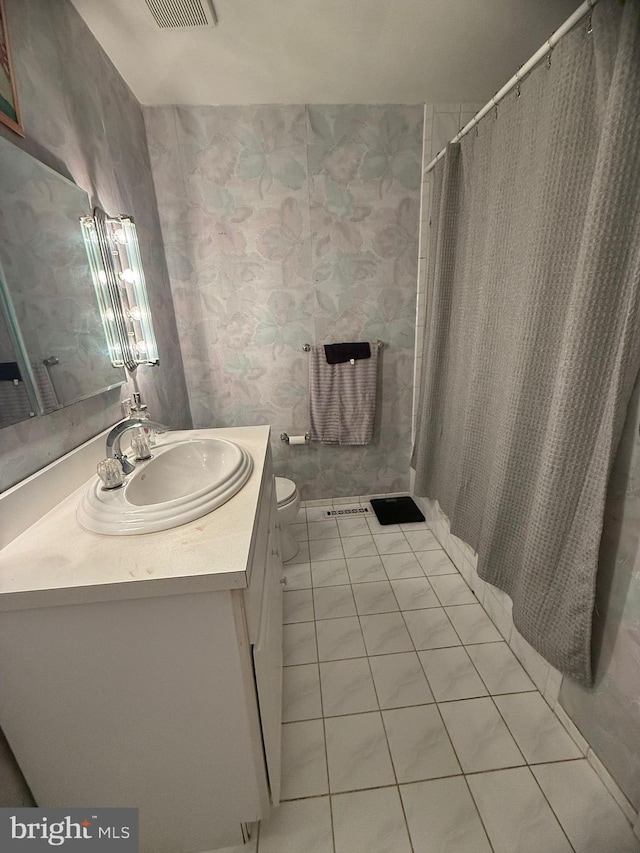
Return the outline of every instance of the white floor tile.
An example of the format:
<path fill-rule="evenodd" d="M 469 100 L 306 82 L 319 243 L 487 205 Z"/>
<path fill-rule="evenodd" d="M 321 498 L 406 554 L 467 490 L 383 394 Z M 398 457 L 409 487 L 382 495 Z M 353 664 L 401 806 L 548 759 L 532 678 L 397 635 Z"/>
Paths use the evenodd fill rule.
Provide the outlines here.
<path fill-rule="evenodd" d="M 430 581 L 439 599 L 443 606 L 471 604 L 477 603 L 476 598 L 461 576 L 457 575 L 449 575 L 435 576 L 431 577 Z"/>
<path fill-rule="evenodd" d="M 318 656 L 320 661 L 336 660 L 367 656 L 359 620 L 356 616 L 329 620 L 323 620 L 316 623 L 318 650 Z"/>
<path fill-rule="evenodd" d="M 377 549 L 380 554 L 395 554 L 399 553 L 410 552 L 411 548 L 405 535 L 401 530 L 393 533 L 388 533 L 374 534 L 373 536 Z"/>
<path fill-rule="evenodd" d="M 310 563 L 310 555 L 309 544 L 308 542 L 300 543 L 299 551 L 289 560 L 283 563 L 283 568 L 300 563 Z"/>
<path fill-rule="evenodd" d="M 328 538 L 324 539 L 314 540 L 309 542 L 310 556 L 311 561 L 331 560 L 338 559 L 344 559 L 344 554 L 340 538 Z"/>
<path fill-rule="evenodd" d="M 325 717 L 365 712 L 379 709 L 368 661 L 365 657 L 339 661 L 325 662 L 320 665 L 320 676 L 321 680 L 323 709 Z"/>
<path fill-rule="evenodd" d="M 410 782 L 458 774 L 461 770 L 436 705 L 432 704 L 383 711 L 383 717 L 398 782 Z"/>
<path fill-rule="evenodd" d="M 299 590 L 285 591 L 283 595 L 283 620 L 284 624 L 310 621 L 314 620 L 312 591 L 310 590 Z"/>
<path fill-rule="evenodd" d="M 399 607 L 391 585 L 388 581 L 380 581 L 371 583 L 355 585 L 353 589 L 357 611 L 359 615 L 384 613 L 398 611 Z"/>
<path fill-rule="evenodd" d="M 608 851 L 619 853 L 640 853 L 640 841 L 636 839 L 630 826 L 620 809 L 586 760 L 537 765 L 531 769 L 577 853 L 602 853 Z"/>
<path fill-rule="evenodd" d="M 340 536 L 345 538 L 347 537 L 370 534 L 370 529 L 366 517 L 348 517 L 346 518 L 338 519 L 338 525 Z"/>
<path fill-rule="evenodd" d="M 383 786 L 393 784 L 395 780 L 380 712 L 330 718 L 325 720 L 330 787 L 332 793 Z"/>
<path fill-rule="evenodd" d="M 311 574 L 313 586 L 318 587 L 349 584 L 350 580 L 347 570 L 347 564 L 343 558 L 338 560 L 329 560 L 311 563 Z"/>
<path fill-rule="evenodd" d="M 531 691 L 535 689 L 533 684 L 506 643 L 502 642 L 468 646 L 467 651 L 474 663 L 491 694 L 512 693 Z"/>
<path fill-rule="evenodd" d="M 491 853 L 491 849 L 476 808 L 463 777 L 453 777 L 403 785 L 400 790 L 415 853 Z"/>
<path fill-rule="evenodd" d="M 307 525 L 305 521 L 301 523 L 294 523 L 289 526 L 289 531 L 294 539 L 299 542 L 303 542 L 309 539 Z"/>
<path fill-rule="evenodd" d="M 487 696 L 487 691 L 474 666 L 469 656 L 462 646 L 457 647 L 436 649 L 418 652 L 430 686 L 437 702 Z"/>
<path fill-rule="evenodd" d="M 414 647 L 408 632 L 403 618 L 400 613 L 391 613 L 366 616 L 359 617 L 368 654 L 373 655 L 400 652 L 413 651 Z"/>
<path fill-rule="evenodd" d="M 348 571 L 352 584 L 382 580 L 386 580 L 387 576 L 384 570 L 380 556 L 369 556 L 367 557 L 359 557 L 346 559 Z"/>
<path fill-rule="evenodd" d="M 521 765 L 525 762 L 491 698 L 478 698 L 444 703 L 439 706 L 446 726 L 465 773 L 469 773 Z"/>
<path fill-rule="evenodd" d="M 494 772 L 475 774 L 466 778 L 487 831 L 495 853 L 571 853 L 571 847 L 529 769 L 525 767 Z"/>
<path fill-rule="evenodd" d="M 454 574 L 458 573 L 456 568 L 443 549 L 438 550 L 432 550 L 421 552 L 416 552 L 416 556 L 424 572 L 428 576 L 432 576 Z"/>
<path fill-rule="evenodd" d="M 332 796 L 332 803 L 336 853 L 412 853 L 397 786 L 374 790 L 362 791 Z"/>
<path fill-rule="evenodd" d="M 407 611 L 403 614 L 412 639 L 416 649 L 422 650 L 462 645 L 443 608 L 439 607 L 421 610 Z"/>
<path fill-rule="evenodd" d="M 386 573 L 389 579 L 406 579 L 420 577 L 424 577 L 424 573 L 418 561 L 413 553 L 383 555 L 382 560 Z"/>
<path fill-rule="evenodd" d="M 374 556 L 378 553 L 372 536 L 369 534 L 365 535 L 359 535 L 347 537 L 342 540 L 342 545 L 346 558 L 352 558 Z"/>
<path fill-rule="evenodd" d="M 434 701 L 417 654 L 413 652 L 374 656 L 369 659 L 380 707 L 384 709 L 396 708 L 430 703 Z"/>
<path fill-rule="evenodd" d="M 333 853 L 331 812 L 328 795 L 309 799 L 281 803 L 279 807 L 273 809 L 270 817 L 260 823 L 259 853 Z"/>
<path fill-rule="evenodd" d="M 285 667 L 283 671 L 283 707 L 282 716 L 283 722 L 288 722 L 313 719 L 322 717 L 322 707 L 320 699 L 320 682 L 318 665 L 315 663 L 296 666 Z"/>
<path fill-rule="evenodd" d="M 341 585 L 316 588 L 313 591 L 313 596 L 316 620 L 332 619 L 336 618 L 347 617 L 356 615 L 355 605 L 351 585 Z"/>
<path fill-rule="evenodd" d="M 304 589 L 311 589 L 311 578 L 310 563 L 300 563 L 298 564 L 287 564 L 283 566 L 282 577 L 287 580 L 285 585 L 287 590 Z"/>
<path fill-rule="evenodd" d="M 307 519 L 307 512 L 305 507 L 301 506 L 299 509 L 294 523 L 306 523 Z"/>
<path fill-rule="evenodd" d="M 511 732 L 529 764 L 578 758 L 582 757 L 580 751 L 540 694 L 535 692 L 496 696 L 495 701 Z"/>
<path fill-rule="evenodd" d="M 328 519 L 328 520 L 308 522 L 308 536 L 309 540 L 316 540 L 338 538 L 339 533 L 336 519 Z"/>
<path fill-rule="evenodd" d="M 311 663 L 318 660 L 316 640 L 316 630 L 314 622 L 287 624 L 283 626 L 283 660 L 284 666 Z"/>
<path fill-rule="evenodd" d="M 413 551 L 422 551 L 439 550 L 441 546 L 431 531 L 427 529 L 421 530 L 404 530 L 407 540 Z"/>
<path fill-rule="evenodd" d="M 409 610 L 422 609 L 441 606 L 427 578 L 423 577 L 391 580 L 391 585 L 401 610 Z"/>
<path fill-rule="evenodd" d="M 282 738 L 282 789 L 281 796 L 283 800 L 326 794 L 328 791 L 323 720 L 308 721 L 287 723 L 283 725 Z"/>
<path fill-rule="evenodd" d="M 480 604 L 460 605 L 446 608 L 446 612 L 464 644 L 501 642 L 503 638 Z"/>

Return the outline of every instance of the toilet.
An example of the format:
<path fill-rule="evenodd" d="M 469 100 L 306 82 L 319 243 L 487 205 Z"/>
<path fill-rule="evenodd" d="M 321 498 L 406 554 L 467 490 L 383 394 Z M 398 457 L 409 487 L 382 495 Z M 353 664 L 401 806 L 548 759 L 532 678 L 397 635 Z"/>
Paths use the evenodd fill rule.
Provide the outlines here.
<path fill-rule="evenodd" d="M 299 545 L 288 528 L 296 520 L 300 504 L 300 497 L 295 483 L 287 478 L 275 477 L 275 482 L 278 516 L 280 530 L 281 552 L 282 561 L 285 562 L 293 558 L 299 550 Z"/>

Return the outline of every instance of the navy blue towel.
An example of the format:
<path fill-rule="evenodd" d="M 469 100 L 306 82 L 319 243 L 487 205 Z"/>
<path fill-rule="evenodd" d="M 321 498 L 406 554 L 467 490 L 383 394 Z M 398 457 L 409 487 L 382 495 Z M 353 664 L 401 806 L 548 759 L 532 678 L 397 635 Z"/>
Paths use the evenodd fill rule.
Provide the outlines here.
<path fill-rule="evenodd" d="M 0 381 L 10 381 L 21 380 L 21 376 L 17 362 L 5 362 L 0 364 Z"/>
<path fill-rule="evenodd" d="M 328 364 L 336 364 L 350 361 L 351 359 L 356 360 L 370 358 L 371 356 L 370 344 L 367 342 L 354 342 L 352 343 L 341 343 L 324 345 L 326 360 Z"/>

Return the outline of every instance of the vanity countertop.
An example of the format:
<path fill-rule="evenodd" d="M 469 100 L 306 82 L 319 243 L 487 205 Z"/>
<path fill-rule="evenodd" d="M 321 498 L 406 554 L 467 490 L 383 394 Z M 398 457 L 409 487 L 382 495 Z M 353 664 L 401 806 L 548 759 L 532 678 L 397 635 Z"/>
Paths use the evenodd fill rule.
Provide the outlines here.
<path fill-rule="evenodd" d="M 170 432 L 166 438 L 212 437 L 227 439 L 245 448 L 253 457 L 253 471 L 245 486 L 231 499 L 207 515 L 181 526 L 164 531 L 139 535 L 107 536 L 83 530 L 76 518 L 76 509 L 90 478 L 61 502 L 0 551 L 0 610 L 7 610 L 242 588 L 248 585 L 247 570 L 270 432 L 268 426 Z"/>

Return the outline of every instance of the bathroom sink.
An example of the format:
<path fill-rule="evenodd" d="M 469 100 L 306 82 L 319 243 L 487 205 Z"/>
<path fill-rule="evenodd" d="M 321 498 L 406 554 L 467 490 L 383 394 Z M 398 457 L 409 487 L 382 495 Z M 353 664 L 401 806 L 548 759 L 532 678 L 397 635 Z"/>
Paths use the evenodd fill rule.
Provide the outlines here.
<path fill-rule="evenodd" d="M 77 513 L 78 521 L 84 528 L 94 532 L 110 535 L 129 535 L 160 531 L 176 527 L 198 518 L 214 510 L 235 495 L 247 481 L 253 468 L 253 460 L 248 452 L 236 444 L 225 439 L 199 438 L 176 441 L 166 441 L 154 447 L 152 459 L 138 463 L 121 488 L 105 490 L 97 477 L 92 481 L 82 497 Z"/>

